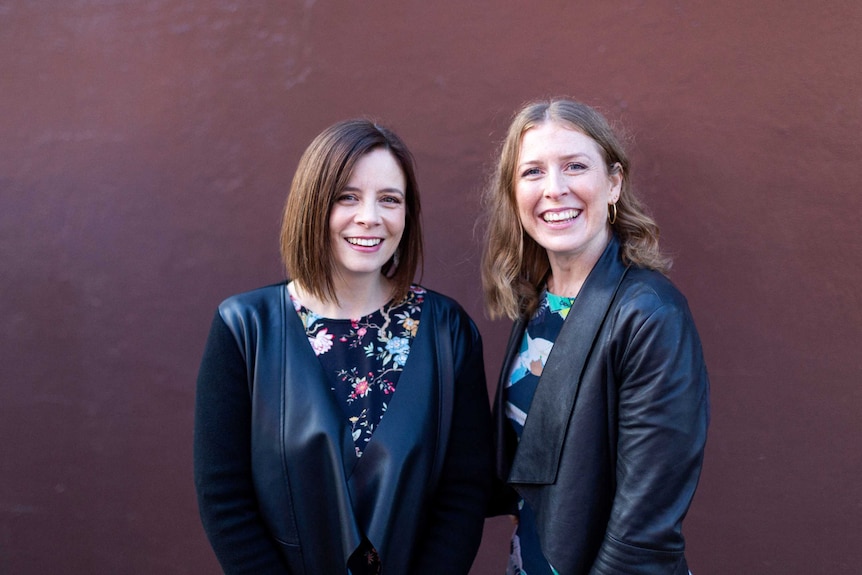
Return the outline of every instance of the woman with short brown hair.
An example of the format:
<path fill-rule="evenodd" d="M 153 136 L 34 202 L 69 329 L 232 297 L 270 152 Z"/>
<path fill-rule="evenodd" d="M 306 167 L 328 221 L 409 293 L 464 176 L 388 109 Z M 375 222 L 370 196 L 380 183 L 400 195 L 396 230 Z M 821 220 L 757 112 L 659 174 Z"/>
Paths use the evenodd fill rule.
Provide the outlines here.
<path fill-rule="evenodd" d="M 224 573 L 335 574 L 467 573 L 480 544 L 491 471 L 490 417 L 480 336 L 472 320 L 454 300 L 412 283 L 422 257 L 419 193 L 409 150 L 394 133 L 368 120 L 341 121 L 318 135 L 301 158 L 285 208 L 280 247 L 290 280 L 229 298 L 218 307 L 198 376 L 195 422 L 195 477 L 202 522 Z"/>

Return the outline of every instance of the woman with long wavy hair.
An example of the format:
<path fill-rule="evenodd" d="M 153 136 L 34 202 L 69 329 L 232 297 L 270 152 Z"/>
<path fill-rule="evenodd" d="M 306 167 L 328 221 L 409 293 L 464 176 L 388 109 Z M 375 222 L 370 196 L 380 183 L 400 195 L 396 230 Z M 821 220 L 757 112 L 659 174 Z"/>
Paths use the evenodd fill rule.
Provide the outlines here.
<path fill-rule="evenodd" d="M 658 248 L 658 228 L 632 190 L 629 160 L 608 121 L 593 108 L 569 99 L 532 102 L 516 113 L 501 148 L 493 178 L 486 191 L 487 228 L 482 268 L 484 292 L 490 315 L 514 320 L 496 396 L 497 474 L 501 484 L 492 512 L 516 515 L 518 523 L 512 542 L 508 573 L 580 575 L 688 574 L 681 528 L 700 476 L 709 416 L 708 381 L 700 341 L 685 298 L 664 274 L 671 264 Z"/>

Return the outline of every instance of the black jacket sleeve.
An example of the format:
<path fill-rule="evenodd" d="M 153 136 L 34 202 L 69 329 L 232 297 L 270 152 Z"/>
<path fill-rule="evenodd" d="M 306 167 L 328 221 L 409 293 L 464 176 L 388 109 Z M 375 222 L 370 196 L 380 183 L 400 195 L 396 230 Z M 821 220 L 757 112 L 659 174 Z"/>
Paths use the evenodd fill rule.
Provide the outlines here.
<path fill-rule="evenodd" d="M 252 480 L 250 455 L 251 403 L 244 361 L 236 341 L 220 316 L 215 314 L 197 379 L 194 432 L 194 476 L 202 524 L 225 574 L 289 574 L 260 516 Z"/>
<path fill-rule="evenodd" d="M 683 552 L 682 522 L 691 502 L 699 479 L 708 425 L 708 380 L 699 339 L 692 319 L 685 304 L 667 303 L 637 318 L 620 364 L 616 488 L 610 520 L 598 555 L 590 571 L 591 575 L 610 575 L 625 573 L 646 575 L 661 574 L 686 575 L 688 571 Z"/>
<path fill-rule="evenodd" d="M 453 420 L 444 465 L 436 492 L 431 497 L 430 512 L 426 518 L 426 525 L 420 532 L 412 574 L 468 573 L 480 545 L 492 475 L 492 450 L 490 410 L 485 377 L 482 344 L 478 331 L 472 321 L 463 312 L 454 343 L 456 357 Z"/>

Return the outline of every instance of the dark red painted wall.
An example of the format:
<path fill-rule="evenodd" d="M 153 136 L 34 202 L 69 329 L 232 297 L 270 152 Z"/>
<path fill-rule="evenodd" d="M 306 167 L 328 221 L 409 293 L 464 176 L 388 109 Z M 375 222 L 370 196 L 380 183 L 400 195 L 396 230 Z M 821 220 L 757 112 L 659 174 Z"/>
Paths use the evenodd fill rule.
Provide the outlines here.
<path fill-rule="evenodd" d="M 332 121 L 363 114 L 379 117 L 402 134 L 417 154 L 427 233 L 426 285 L 457 297 L 477 319 L 485 337 L 489 373 L 496 377 L 508 325 L 484 319 L 478 286 L 478 251 L 473 233 L 478 191 L 510 114 L 524 99 L 566 93 L 598 106 L 630 129 L 638 185 L 663 227 L 664 243 L 677 256 L 673 277 L 688 296 L 701 331 L 713 384 L 713 419 L 703 481 L 686 525 L 691 564 L 697 575 L 857 573 L 862 562 L 862 452 L 857 445 L 862 430 L 860 212 L 862 93 L 862 6 L 858 2 L 624 1 L 587 4 L 547 0 L 458 3 L 446 8 L 434 2 L 304 2 L 47 0 L 43 2 L 0 1 L 0 561 L 0 573 L 214 573 L 218 570 L 198 522 L 191 475 L 191 433 L 194 378 L 212 312 L 222 297 L 282 278 L 277 255 L 278 216 L 297 158 L 312 136 Z M 502 573 L 509 524 L 491 520 L 474 574 Z"/>

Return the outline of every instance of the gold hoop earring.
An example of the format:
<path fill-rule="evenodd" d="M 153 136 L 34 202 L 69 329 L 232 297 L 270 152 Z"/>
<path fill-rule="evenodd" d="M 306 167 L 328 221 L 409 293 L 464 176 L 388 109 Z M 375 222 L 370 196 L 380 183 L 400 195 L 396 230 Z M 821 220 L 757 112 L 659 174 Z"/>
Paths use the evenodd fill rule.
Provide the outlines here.
<path fill-rule="evenodd" d="M 614 225 L 617 219 L 617 208 L 615 203 L 609 205 L 608 216 L 608 220 L 610 225 Z M 611 208 L 613 209 L 612 213 L 610 209 Z"/>

